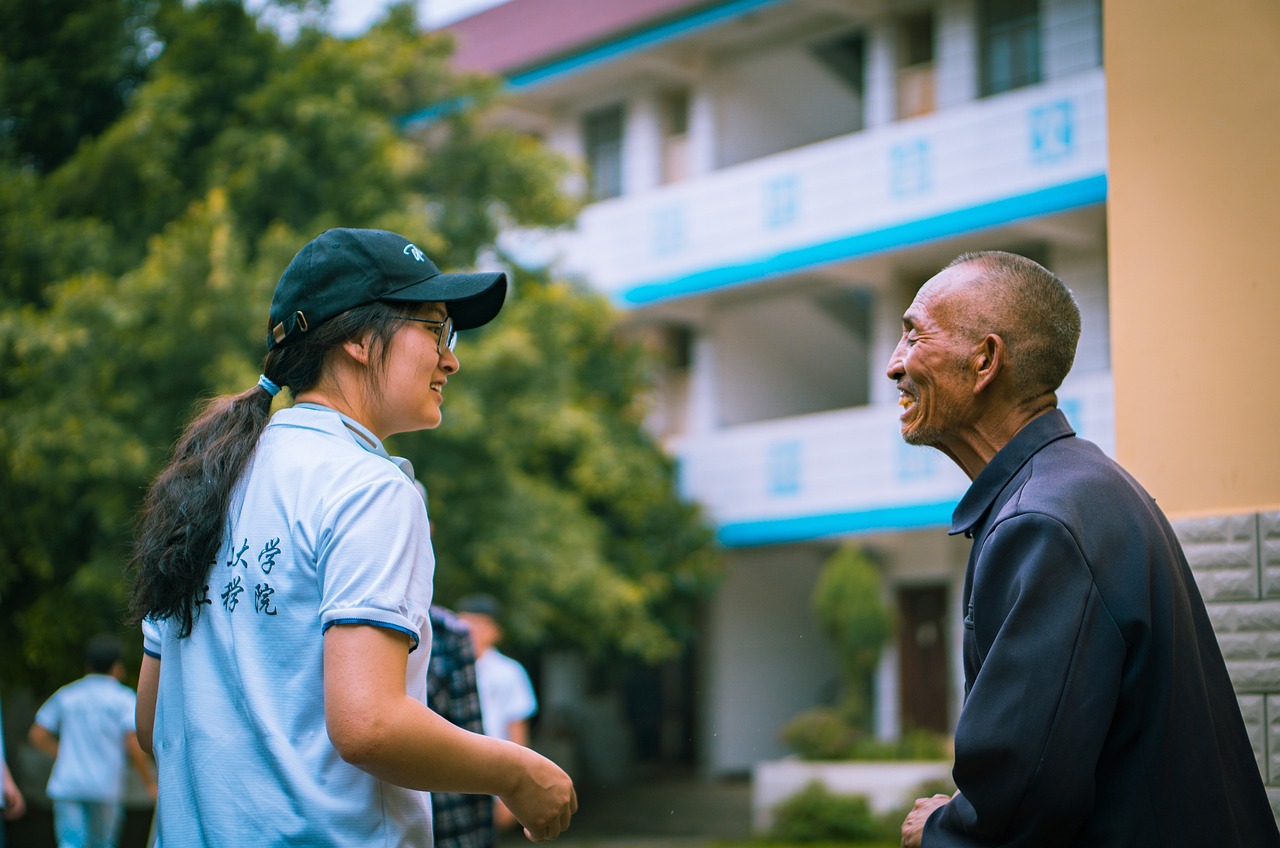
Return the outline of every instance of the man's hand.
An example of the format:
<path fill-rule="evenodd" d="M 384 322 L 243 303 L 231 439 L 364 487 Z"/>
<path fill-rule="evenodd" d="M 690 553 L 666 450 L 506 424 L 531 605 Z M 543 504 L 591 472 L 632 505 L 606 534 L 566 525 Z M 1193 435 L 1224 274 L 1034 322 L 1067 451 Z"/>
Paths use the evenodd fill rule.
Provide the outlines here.
<path fill-rule="evenodd" d="M 902 848 L 920 848 L 923 828 L 927 820 L 933 811 L 949 802 L 952 796 L 938 794 L 928 798 L 922 798 L 915 801 L 913 808 L 904 821 L 901 830 L 902 835 L 901 844 Z"/>

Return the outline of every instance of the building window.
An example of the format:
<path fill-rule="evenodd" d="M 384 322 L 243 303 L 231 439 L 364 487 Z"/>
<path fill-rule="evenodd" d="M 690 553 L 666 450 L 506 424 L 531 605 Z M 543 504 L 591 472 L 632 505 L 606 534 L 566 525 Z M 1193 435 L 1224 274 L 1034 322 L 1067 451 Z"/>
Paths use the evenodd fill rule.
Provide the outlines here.
<path fill-rule="evenodd" d="M 662 92 L 659 97 L 660 116 L 662 137 L 662 180 L 664 184 L 682 181 L 687 178 L 689 169 L 688 155 L 688 131 L 690 104 L 690 96 L 687 88 Z"/>
<path fill-rule="evenodd" d="M 935 110 L 934 40 L 935 36 L 934 14 L 930 9 L 901 18 L 899 22 L 898 35 L 896 95 L 897 99 L 897 116 L 901 119 L 930 113 Z"/>
<path fill-rule="evenodd" d="M 866 45 L 863 33 L 853 32 L 825 40 L 812 46 L 811 50 L 816 59 L 841 81 L 848 90 L 860 98 L 864 90 L 865 62 Z"/>
<path fill-rule="evenodd" d="M 1039 82 L 1041 78 L 1040 63 L 1040 20 L 1038 0 L 981 0 L 979 7 L 979 22 L 981 65 L 980 91 L 984 97 Z"/>
<path fill-rule="evenodd" d="M 622 192 L 622 151 L 624 112 L 621 103 L 586 113 L 583 118 L 583 136 L 591 199 L 599 200 L 620 196 Z"/>

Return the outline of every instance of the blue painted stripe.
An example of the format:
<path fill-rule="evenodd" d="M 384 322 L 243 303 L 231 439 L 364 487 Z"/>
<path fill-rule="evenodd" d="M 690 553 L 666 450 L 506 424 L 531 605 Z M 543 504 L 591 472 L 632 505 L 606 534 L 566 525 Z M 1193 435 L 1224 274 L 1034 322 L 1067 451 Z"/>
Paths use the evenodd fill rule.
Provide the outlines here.
<path fill-rule="evenodd" d="M 787 251 L 737 264 L 721 266 L 670 279 L 638 284 L 616 295 L 622 306 L 646 305 L 730 287 L 833 262 L 853 259 L 1011 223 L 1029 218 L 1058 213 L 1105 202 L 1107 195 L 1107 175 L 1100 175 L 937 215 Z"/>
<path fill-rule="evenodd" d="M 788 0 L 732 0 L 726 3 L 651 27 L 622 38 L 512 75 L 504 82 L 507 90 L 528 89 L 558 78 L 575 74 L 598 64 L 616 60 L 631 53 L 654 47 L 666 41 L 717 25 L 761 8 L 788 2 Z M 399 118 L 397 122 L 402 129 L 416 129 L 471 106 L 471 98 L 465 98 L 432 105 Z"/>
<path fill-rule="evenodd" d="M 958 499 L 933 503 L 877 508 L 861 511 L 726 524 L 720 527 L 717 534 L 719 542 L 725 547 L 734 548 L 807 541 L 831 536 L 932 527 L 949 527 Z"/>
<path fill-rule="evenodd" d="M 653 47 L 663 42 L 723 23 L 728 20 L 765 7 L 782 4 L 788 0 L 732 0 L 726 3 L 635 32 L 627 36 L 512 75 L 507 80 L 508 87 L 514 89 L 530 88 L 557 78 L 581 72 L 597 64 L 616 60 L 628 54 Z"/>
<path fill-rule="evenodd" d="M 416 129 L 470 109 L 475 103 L 475 97 L 468 95 L 448 99 L 396 119 L 398 126 L 403 130 Z"/>

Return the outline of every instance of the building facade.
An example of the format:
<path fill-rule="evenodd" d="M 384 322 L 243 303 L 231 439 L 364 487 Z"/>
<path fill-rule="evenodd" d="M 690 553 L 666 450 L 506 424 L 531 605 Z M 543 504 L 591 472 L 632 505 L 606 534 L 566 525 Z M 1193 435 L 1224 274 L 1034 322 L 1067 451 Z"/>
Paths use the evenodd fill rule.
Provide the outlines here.
<path fill-rule="evenodd" d="M 1280 335 L 1267 330 L 1280 309 L 1273 248 L 1280 177 L 1273 148 L 1280 129 L 1280 5 L 1258 0 L 1233 0 L 1171 16 L 1160 0 L 1117 0 L 1106 4 L 1110 178 L 1114 191 L 1108 201 L 1115 384 L 1115 427 L 1118 457 L 1163 505 L 1183 543 L 1218 636 L 1272 804 L 1280 818 L 1280 451 L 1275 447 L 1280 418 Z M 1247 387 L 1242 404 L 1220 397 L 1219 387 L 1238 383 Z"/>
<path fill-rule="evenodd" d="M 1085 326 L 1075 366 L 1059 394 L 1062 407 L 1080 434 L 1115 453 L 1107 249 L 1108 139 L 1100 0 L 511 0 L 452 23 L 460 67 L 500 73 L 511 96 L 500 118 L 537 135 L 579 164 L 581 187 L 591 198 L 571 232 L 526 242 L 606 294 L 625 311 L 626 324 L 662 349 L 665 367 L 651 422 L 679 463 L 684 493 L 705 505 L 727 553 L 727 578 L 710 606 L 698 650 L 697 762 L 708 775 L 734 774 L 786 753 L 778 732 L 796 714 L 837 697 L 837 673 L 830 647 L 816 627 L 809 602 L 822 563 L 849 539 L 874 550 L 884 569 L 885 599 L 897 612 L 898 636 L 885 652 L 877 685 L 877 732 L 890 738 L 909 728 L 951 729 L 961 702 L 959 595 L 968 545 L 944 532 L 968 479 L 941 454 L 900 442 L 896 388 L 883 373 L 918 285 L 965 250 L 996 248 L 1028 254 L 1057 272 L 1076 293 Z"/>

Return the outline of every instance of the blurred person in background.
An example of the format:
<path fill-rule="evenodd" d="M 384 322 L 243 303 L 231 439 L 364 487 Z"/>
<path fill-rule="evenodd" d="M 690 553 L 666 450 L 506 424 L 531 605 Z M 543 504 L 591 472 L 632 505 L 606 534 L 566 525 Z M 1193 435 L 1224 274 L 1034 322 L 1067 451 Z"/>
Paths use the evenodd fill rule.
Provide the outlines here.
<path fill-rule="evenodd" d="M 105 633 L 91 638 L 85 647 L 86 676 L 57 690 L 38 710 L 28 736 L 31 745 L 54 760 L 46 792 L 53 805 L 54 826 L 58 848 L 115 848 L 124 822 L 126 759 L 138 774 L 153 800 L 158 791 L 149 760 L 141 748 L 135 733 L 136 692 L 122 682 L 125 673 L 119 640 Z"/>
<path fill-rule="evenodd" d="M 441 423 L 444 387 L 459 371 L 454 332 L 479 327 L 498 315 L 507 282 L 501 273 L 444 274 L 406 237 L 384 230 L 331 229 L 304 245 L 276 285 L 267 325 L 264 371 L 252 389 L 210 401 L 186 429 L 143 503 L 133 560 L 132 616 L 143 623 L 145 653 L 138 700 L 138 734 L 159 765 L 158 838 L 161 845 L 250 845 L 403 846 L 432 844 L 430 790 L 500 795 L 534 842 L 554 838 L 567 826 L 578 805 L 572 782 L 560 767 L 527 748 L 462 730 L 427 707 L 427 668 L 432 638 L 429 616 L 435 562 L 426 510 L 407 462 L 390 456 L 382 441 L 396 433 L 433 429 Z M 271 416 L 272 399 L 284 387 L 291 389 L 295 404 Z"/>
<path fill-rule="evenodd" d="M 16 820 L 24 815 L 26 810 L 25 799 L 12 775 L 7 763 L 3 733 L 3 724 L 2 711 L 0 711 L 0 773 L 0 829 L 0 848 L 5 848 L 6 842 L 6 832 L 3 822 Z"/>
<path fill-rule="evenodd" d="M 537 700 L 528 673 L 520 663 L 502 653 L 496 646 L 503 639 L 502 607 L 498 599 L 486 594 L 473 594 L 458 600 L 456 611 L 469 629 L 476 656 L 476 673 L 485 734 L 491 737 L 508 740 L 524 746 L 529 744 L 529 720 L 537 712 Z M 500 831 L 512 827 L 516 821 L 499 798 L 495 806 L 495 822 Z"/>
<path fill-rule="evenodd" d="M 429 610 L 433 637 L 432 652 L 428 670 L 428 703 L 432 709 L 458 726 L 476 733 L 484 732 L 477 680 L 475 655 L 469 630 L 464 622 L 451 610 L 433 604 Z M 494 800 L 486 795 L 432 792 L 435 848 L 492 848 L 495 842 Z"/>
<path fill-rule="evenodd" d="M 432 638 L 432 648 L 427 677 L 428 705 L 436 712 L 457 726 L 474 733 L 484 733 L 477 681 L 475 653 L 467 625 L 451 610 L 433 603 L 429 610 Z M 492 848 L 495 842 L 494 801 L 491 796 L 437 791 L 431 793 L 434 842 L 435 848 Z M 428 492 L 423 484 L 415 478 L 414 485 L 430 513 Z M 433 532 L 433 524 L 429 521 L 429 530 Z"/>

